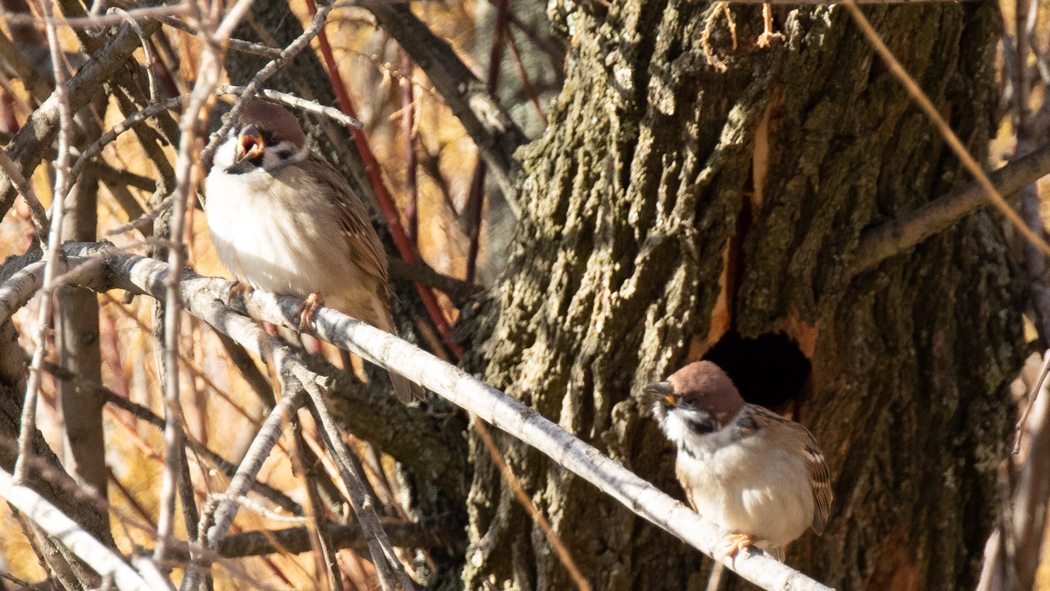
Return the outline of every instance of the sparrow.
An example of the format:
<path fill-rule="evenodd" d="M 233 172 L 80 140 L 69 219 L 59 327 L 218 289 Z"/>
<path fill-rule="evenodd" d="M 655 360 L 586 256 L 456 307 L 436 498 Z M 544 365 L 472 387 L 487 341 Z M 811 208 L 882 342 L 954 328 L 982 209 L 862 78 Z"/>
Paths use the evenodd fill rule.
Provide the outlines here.
<path fill-rule="evenodd" d="M 242 285 L 278 294 L 296 296 L 306 300 L 297 313 L 301 331 L 311 325 L 317 309 L 325 305 L 390 333 L 394 332 L 390 306 L 387 261 L 380 240 L 370 223 L 366 207 L 337 169 L 307 147 L 304 133 L 296 117 L 281 106 L 256 99 L 248 103 L 235 122 L 231 132 L 216 151 L 205 185 L 205 210 L 211 239 L 220 259 Z M 425 398 L 424 389 L 400 375 L 389 372 L 396 395 L 403 402 Z"/>
<path fill-rule="evenodd" d="M 676 475 L 693 509 L 727 533 L 730 546 L 727 556 L 752 545 L 765 549 L 782 562 L 786 545 L 800 536 L 809 526 L 820 536 L 826 524 L 832 499 L 829 470 L 816 439 L 805 427 L 782 417 L 765 408 L 745 402 L 730 378 L 719 366 L 709 361 L 699 361 L 683 367 L 665 381 L 650 384 L 643 389 L 652 404 L 653 414 L 665 436 L 677 446 Z"/>

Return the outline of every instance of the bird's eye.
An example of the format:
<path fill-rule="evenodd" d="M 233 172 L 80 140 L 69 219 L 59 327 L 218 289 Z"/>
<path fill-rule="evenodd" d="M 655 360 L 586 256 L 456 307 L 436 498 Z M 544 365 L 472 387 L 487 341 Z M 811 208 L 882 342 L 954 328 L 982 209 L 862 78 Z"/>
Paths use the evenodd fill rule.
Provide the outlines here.
<path fill-rule="evenodd" d="M 675 396 L 675 400 L 676 404 L 679 408 L 690 409 L 695 408 L 695 404 L 691 398 L 683 396 Z"/>

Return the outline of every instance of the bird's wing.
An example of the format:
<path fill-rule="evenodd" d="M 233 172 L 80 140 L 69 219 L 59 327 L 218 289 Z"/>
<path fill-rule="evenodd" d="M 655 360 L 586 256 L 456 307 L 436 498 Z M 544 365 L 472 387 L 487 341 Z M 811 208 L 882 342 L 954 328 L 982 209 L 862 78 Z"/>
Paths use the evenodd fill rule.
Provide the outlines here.
<path fill-rule="evenodd" d="M 833 496 L 830 473 L 823 454 L 815 438 L 810 431 L 800 424 L 785 418 L 763 407 L 755 405 L 748 405 L 752 415 L 741 414 L 737 424 L 737 436 L 742 438 L 753 435 L 758 431 L 760 423 L 777 423 L 788 429 L 782 432 L 792 440 L 791 445 L 801 448 L 806 464 L 815 505 L 813 519 L 811 525 L 815 533 L 821 535 L 828 519 Z"/>
<path fill-rule="evenodd" d="M 338 170 L 321 157 L 311 152 L 305 164 L 318 168 L 317 178 L 322 190 L 326 190 L 331 199 L 333 210 L 343 234 L 343 243 L 346 251 L 352 261 L 368 274 L 380 280 L 385 285 L 388 280 L 386 257 L 378 237 L 370 223 L 367 208 Z"/>
<path fill-rule="evenodd" d="M 799 429 L 802 442 L 815 503 L 814 517 L 811 526 L 815 533 L 822 534 L 829 515 L 833 495 L 831 485 L 831 476 L 823 454 L 813 435 L 801 425 L 793 423 Z"/>

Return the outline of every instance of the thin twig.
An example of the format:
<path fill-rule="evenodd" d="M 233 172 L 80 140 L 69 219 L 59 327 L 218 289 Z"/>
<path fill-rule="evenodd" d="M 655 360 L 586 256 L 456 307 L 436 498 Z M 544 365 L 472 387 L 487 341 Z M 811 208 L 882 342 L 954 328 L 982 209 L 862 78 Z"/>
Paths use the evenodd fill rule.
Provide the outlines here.
<path fill-rule="evenodd" d="M 487 170 L 486 160 L 479 157 L 473 174 L 467 205 L 468 249 L 466 264 L 465 282 L 475 283 L 477 261 L 480 250 L 480 240 L 485 192 L 485 181 Z M 497 91 L 503 56 L 505 36 L 508 31 L 507 24 L 509 9 L 509 0 L 496 0 L 497 11 L 489 57 L 487 83 L 488 92 L 495 97 Z"/>
<path fill-rule="evenodd" d="M 0 147 L 0 168 L 8 177 L 29 208 L 31 219 L 36 229 L 38 238 L 43 244 L 45 237 L 50 235 L 50 222 L 47 217 L 46 211 L 37 197 L 30 184 L 4 150 Z"/>
<path fill-rule="evenodd" d="M 33 584 L 13 576 L 8 573 L 0 571 L 0 578 L 25 589 L 29 591 L 43 591 L 43 587 L 34 586 Z"/>
<path fill-rule="evenodd" d="M 393 256 L 387 257 L 389 271 L 391 276 L 415 282 L 422 285 L 437 289 L 445 293 L 456 307 L 462 306 L 475 296 L 485 290 L 482 286 L 464 281 L 460 279 L 439 273 L 422 260 L 411 264 Z"/>
<path fill-rule="evenodd" d="M 229 49 L 249 54 L 258 55 L 272 59 L 279 57 L 281 53 L 281 49 L 271 47 L 257 43 L 253 43 L 238 39 L 231 38 L 227 41 Z M 167 25 L 195 36 L 198 35 L 198 30 L 190 24 L 171 16 L 160 16 L 156 19 L 163 24 Z"/>
<path fill-rule="evenodd" d="M 1041 541 L 1044 536 L 1046 521 L 1040 517 L 1046 515 L 1047 500 L 1050 495 L 1050 417 L 1050 399 L 1045 394 L 1033 399 L 1031 415 L 1026 418 L 1026 429 L 1029 434 L 1026 451 L 1023 455 L 1023 463 L 1017 472 L 1013 494 L 1013 505 L 1010 509 L 1013 520 L 1010 528 L 1011 540 L 1005 540 L 1007 555 L 1013 554 L 1013 567 L 1017 582 L 1017 589 L 1033 589 L 1040 560 Z M 1050 360 L 1050 350 L 1044 352 L 1044 366 L 1036 383 L 1040 385 L 1045 379 L 1046 360 Z"/>
<path fill-rule="evenodd" d="M 407 263 L 414 263 L 419 259 L 413 248 L 401 223 L 399 213 L 390 192 L 382 178 L 380 167 L 364 133 L 359 129 L 351 129 L 350 132 L 369 177 L 382 214 L 400 255 Z M 416 284 L 417 290 L 434 325 L 448 349 L 456 359 L 461 358 L 464 352 L 462 347 L 452 339 L 450 326 L 432 291 L 426 287 Z M 335 62 L 331 47 L 323 30 L 318 35 L 319 46 L 326 65 L 332 86 L 339 100 L 342 110 L 351 117 L 357 116 L 345 84 Z M 317 10 L 314 0 L 306 0 L 308 9 Z"/>
<path fill-rule="evenodd" d="M 90 534 L 37 493 L 28 487 L 16 484 L 14 478 L 5 471 L 0 470 L 0 497 L 31 519 L 102 576 L 112 576 L 115 584 L 120 591 L 159 591 L 146 583 L 140 574 L 128 565 L 116 554 L 99 542 Z"/>
<path fill-rule="evenodd" d="M 485 425 L 479 420 L 475 414 L 470 413 L 471 422 L 481 439 L 484 445 L 506 481 L 522 505 L 533 519 L 539 526 L 553 547 L 559 559 L 581 591 L 590 591 L 590 585 L 580 572 L 567 549 L 559 537 L 525 491 L 521 484 L 500 453 Z"/>
<path fill-rule="evenodd" d="M 538 94 L 530 80 L 523 61 L 516 41 L 509 27 L 509 19 L 506 25 L 505 34 L 513 55 L 516 68 L 524 90 L 529 97 L 536 111 L 537 115 L 546 126 L 548 122 L 547 117 L 543 111 Z"/>
<path fill-rule="evenodd" d="M 281 522 L 297 524 L 305 524 L 310 520 L 305 517 L 294 515 L 287 515 L 273 511 L 245 495 L 239 495 L 235 496 L 228 493 L 211 493 L 209 496 L 209 504 L 213 501 L 228 501 L 236 504 L 243 508 L 258 514 L 263 517 L 270 520 Z"/>
<path fill-rule="evenodd" d="M 88 28 L 114 26 L 124 23 L 129 17 L 137 21 L 144 21 L 160 16 L 175 16 L 188 15 L 190 11 L 186 5 L 182 4 L 133 9 L 127 11 L 127 16 L 119 14 L 115 15 L 66 18 L 55 18 L 49 11 L 40 17 L 27 14 L 21 14 L 5 13 L 4 18 L 9 24 L 26 25 L 39 25 L 52 26 L 59 25 L 74 28 Z"/>
<path fill-rule="evenodd" d="M 138 22 L 130 12 L 118 7 L 111 7 L 108 12 L 122 17 L 132 28 L 140 38 L 142 45 L 145 58 L 145 69 L 149 86 L 150 102 L 155 103 L 159 100 L 158 97 L 159 92 L 154 73 L 155 56 L 152 50 L 152 46 Z"/>
<path fill-rule="evenodd" d="M 218 552 L 228 558 L 249 556 L 281 552 L 296 554 L 312 550 L 308 528 L 299 527 L 273 531 L 251 532 L 227 536 L 219 546 Z M 393 522 L 389 519 L 380 521 L 384 531 L 388 533 L 393 544 L 398 547 L 440 547 L 449 541 L 439 539 L 419 524 L 403 522 Z M 366 548 L 365 536 L 358 524 L 340 525 L 329 522 L 328 527 L 332 536 L 333 544 L 338 548 L 352 547 L 361 550 Z"/>
<path fill-rule="evenodd" d="M 41 366 L 46 354 L 48 340 L 47 335 L 54 300 L 53 279 L 62 271 L 59 267 L 62 258 L 61 241 L 65 198 L 71 182 L 69 163 L 70 149 L 73 138 L 73 117 L 66 89 L 67 78 L 58 37 L 57 28 L 52 17 L 52 6 L 50 0 L 43 0 L 40 4 L 42 12 L 48 19 L 46 29 L 56 87 L 54 93 L 58 98 L 59 117 L 58 152 L 55 164 L 55 180 L 52 205 L 53 219 L 48 240 L 47 262 L 44 270 L 43 291 L 39 308 L 34 350 L 20 424 L 19 447 L 18 459 L 14 468 L 14 482 L 19 485 L 25 482 L 32 449 L 33 435 L 36 431 L 36 408 L 37 396 L 42 378 Z"/>
<path fill-rule="evenodd" d="M 1036 379 L 1033 383 L 1028 393 L 1026 405 L 1016 424 L 1016 433 L 1014 446 L 1011 453 L 1016 454 L 1020 453 L 1021 442 L 1029 414 L 1042 389 L 1043 385 L 1050 370 L 1050 353 L 1044 355 L 1044 360 Z"/>
<path fill-rule="evenodd" d="M 307 100 L 288 93 L 267 89 L 257 90 L 256 93 L 271 100 L 312 113 L 327 117 L 341 124 L 359 129 L 363 129 L 363 123 L 355 118 L 347 115 L 338 109 L 322 105 L 314 101 Z M 244 86 L 220 85 L 215 91 L 219 94 L 245 95 L 249 87 Z"/>
<path fill-rule="evenodd" d="M 318 474 L 314 458 L 307 450 L 301 420 L 297 420 L 292 423 L 294 445 L 292 457 L 295 473 L 299 475 L 306 492 L 304 506 L 307 517 L 303 521 L 308 524 L 310 542 L 313 547 L 311 554 L 315 564 L 314 576 L 319 582 L 318 591 L 342 591 L 342 575 L 337 558 L 337 550 L 331 539 L 325 508 L 319 491 Z"/>
<path fill-rule="evenodd" d="M 406 226 L 406 232 L 413 247 L 418 248 L 418 235 L 419 231 L 418 214 L 418 168 L 415 150 L 415 127 L 414 90 L 412 82 L 412 61 L 409 55 L 401 49 L 401 65 L 400 94 L 402 113 L 402 127 L 404 135 L 405 164 L 406 168 L 405 176 L 406 204 L 405 208 Z"/>
<path fill-rule="evenodd" d="M 973 181 L 894 220 L 874 227 L 862 233 L 856 249 L 857 254 L 852 263 L 853 272 L 858 273 L 873 267 L 887 258 L 901 253 L 949 227 L 960 219 L 978 208 L 989 204 L 984 188 L 980 181 Z M 1050 143 L 1022 157 L 1015 159 L 988 176 L 1001 194 L 1010 195 L 1050 173 Z"/>
<path fill-rule="evenodd" d="M 258 91 L 261 85 L 273 75 L 281 67 L 288 62 L 309 45 L 310 41 L 319 34 L 323 33 L 323 28 L 327 15 L 332 11 L 332 6 L 328 5 L 314 14 L 310 25 L 297 39 L 281 52 L 280 56 L 271 61 L 259 71 L 241 92 L 240 97 L 228 114 L 225 123 L 212 135 L 208 144 L 201 153 L 200 158 L 202 162 L 210 162 L 215 152 L 234 124 L 236 119 L 247 103 Z"/>
<path fill-rule="evenodd" d="M 860 10 L 854 0 L 842 1 L 850 11 L 856 23 L 892 72 L 939 130 L 946 142 L 964 166 L 979 182 L 987 198 L 991 200 L 1019 233 L 1045 253 L 1050 255 L 1050 246 L 1029 228 L 1015 211 L 1009 206 L 977 162 L 973 158 L 930 100 L 891 53 Z"/>
<path fill-rule="evenodd" d="M 349 494 L 348 498 L 362 528 L 369 540 L 369 547 L 377 574 L 385 591 L 394 591 L 394 581 L 390 571 L 391 566 L 403 591 L 410 591 L 415 588 L 392 547 L 378 520 L 371 497 L 367 493 L 362 482 L 362 475 L 358 472 L 342 439 L 342 435 L 328 409 L 325 397 L 316 383 L 316 376 L 283 350 L 275 351 L 275 364 L 286 369 L 297 379 L 311 400 L 311 409 L 321 428 L 321 432 L 330 453 L 334 456 L 339 473 Z"/>

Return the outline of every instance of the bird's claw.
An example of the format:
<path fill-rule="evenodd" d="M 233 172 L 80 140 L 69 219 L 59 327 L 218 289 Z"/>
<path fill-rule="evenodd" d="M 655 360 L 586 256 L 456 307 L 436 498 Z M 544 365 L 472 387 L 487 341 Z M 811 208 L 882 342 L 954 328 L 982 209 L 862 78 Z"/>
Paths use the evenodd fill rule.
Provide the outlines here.
<path fill-rule="evenodd" d="M 318 310 L 326 304 L 319 293 L 311 293 L 296 310 L 294 317 L 299 318 L 299 329 L 301 333 L 313 327 L 316 314 Z"/>
<path fill-rule="evenodd" d="M 254 288 L 250 284 L 239 281 L 236 281 L 230 290 L 230 300 L 242 294 L 245 296 L 252 294 L 254 292 Z"/>
<path fill-rule="evenodd" d="M 752 536 L 744 534 L 735 534 L 727 537 L 726 541 L 729 542 L 730 546 L 726 554 L 727 557 L 731 556 L 745 549 L 750 547 L 756 543 L 758 539 Z"/>

